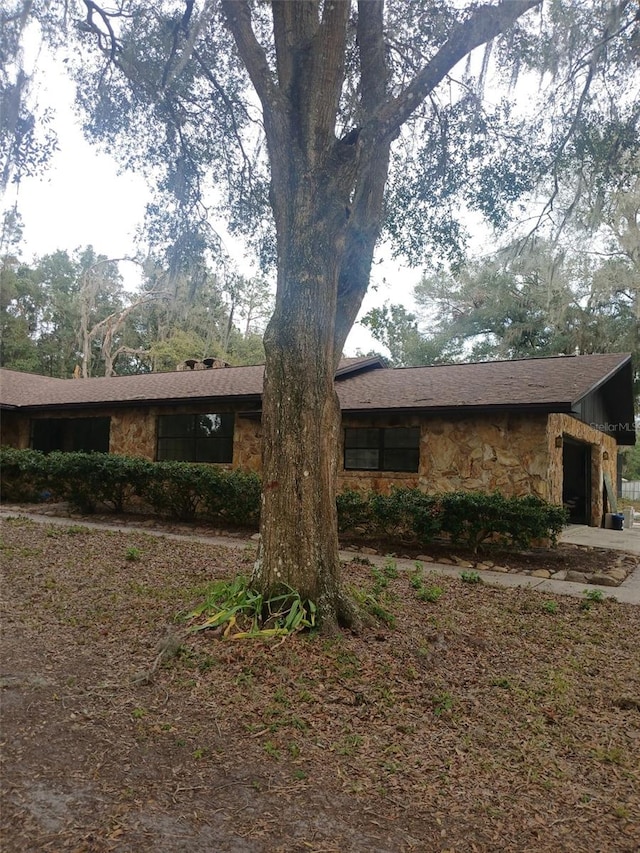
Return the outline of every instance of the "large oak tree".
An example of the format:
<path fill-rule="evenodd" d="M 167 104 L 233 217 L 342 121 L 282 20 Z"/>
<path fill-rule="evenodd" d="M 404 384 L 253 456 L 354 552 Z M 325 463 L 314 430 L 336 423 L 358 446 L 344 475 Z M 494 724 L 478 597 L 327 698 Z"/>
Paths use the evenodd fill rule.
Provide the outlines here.
<path fill-rule="evenodd" d="M 335 493 L 340 414 L 334 387 L 335 370 L 369 284 L 374 252 L 384 224 L 413 248 L 425 247 L 424 233 L 439 231 L 442 243 L 456 244 L 456 223 L 450 213 L 454 191 L 461 193 L 482 212 L 497 217 L 500 197 L 512 201 L 532 183 L 531 165 L 544 169 L 542 150 L 523 142 L 507 99 L 489 109 L 483 106 L 483 80 L 489 67 L 517 76 L 518 69 L 535 60 L 563 79 L 565 99 L 552 127 L 540 116 L 537 128 L 552 138 L 551 149 L 560 155 L 571 135 L 573 118 L 586 106 L 599 63 L 613 41 L 636 36 L 633 5 L 626 0 L 551 0 L 549 16 L 541 17 L 542 0 L 502 0 L 488 3 L 424 0 L 409 3 L 379 0 L 207 0 L 157 3 L 121 0 L 116 10 L 85 0 L 77 30 L 88 51 L 98 49 L 101 60 L 92 76 L 86 62 L 78 75 L 80 100 L 88 115 L 88 131 L 113 145 L 130 166 L 150 164 L 165 202 L 156 204 L 156 222 L 167 222 L 183 236 L 174 243 L 186 257 L 200 246 L 192 225 L 217 206 L 226 209 L 231 226 L 263 239 L 262 251 L 277 263 L 277 304 L 265 335 L 266 362 L 262 422 L 264 440 L 261 548 L 254 581 L 267 593 L 287 584 L 317 603 L 325 623 L 348 622 L 351 613 L 340 592 Z M 480 46 L 494 46 L 481 61 L 464 66 L 463 61 Z M 212 176 L 227 187 L 225 197 L 206 192 Z M 392 209 L 384 205 L 390 170 L 393 174 Z M 406 218 L 415 201 L 423 223 Z M 179 251 L 172 262 L 180 268 Z"/>

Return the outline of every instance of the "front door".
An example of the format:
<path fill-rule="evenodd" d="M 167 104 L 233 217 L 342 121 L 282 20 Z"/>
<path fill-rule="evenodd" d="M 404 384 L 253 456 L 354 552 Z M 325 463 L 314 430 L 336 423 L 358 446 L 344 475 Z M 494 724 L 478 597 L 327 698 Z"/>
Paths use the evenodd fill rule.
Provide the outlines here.
<path fill-rule="evenodd" d="M 591 445 L 571 439 L 565 437 L 563 444 L 563 504 L 569 509 L 570 517 L 570 523 L 579 524 L 589 524 L 591 513 Z"/>

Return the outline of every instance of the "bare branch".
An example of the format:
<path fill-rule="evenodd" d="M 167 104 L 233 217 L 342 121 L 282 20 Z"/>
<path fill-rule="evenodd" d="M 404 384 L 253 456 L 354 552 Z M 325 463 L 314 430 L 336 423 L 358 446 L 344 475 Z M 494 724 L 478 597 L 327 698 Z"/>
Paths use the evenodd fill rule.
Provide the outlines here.
<path fill-rule="evenodd" d="M 111 13 L 104 10 L 93 0 L 82 0 L 88 12 L 85 19 L 81 26 L 83 30 L 97 36 L 97 41 L 99 49 L 108 56 L 112 62 L 115 62 L 118 53 L 122 52 L 122 46 L 120 42 L 117 38 L 111 22 L 111 17 L 121 17 L 120 13 Z M 103 25 L 104 29 L 94 20 L 94 16 L 97 16 Z"/>

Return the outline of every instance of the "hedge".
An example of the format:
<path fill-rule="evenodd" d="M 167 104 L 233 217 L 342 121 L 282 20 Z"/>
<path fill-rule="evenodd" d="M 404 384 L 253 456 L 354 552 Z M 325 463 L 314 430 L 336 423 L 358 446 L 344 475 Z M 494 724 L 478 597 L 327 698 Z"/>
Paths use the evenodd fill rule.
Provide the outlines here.
<path fill-rule="evenodd" d="M 484 542 L 504 543 L 519 548 L 529 547 L 535 540 L 548 540 L 555 546 L 559 534 L 568 521 L 568 511 L 561 506 L 554 505 L 536 496 L 506 497 L 499 493 L 457 492 L 428 495 L 416 489 L 394 488 L 388 496 L 371 492 L 362 493 L 346 490 L 337 498 L 339 527 L 342 532 L 358 528 L 374 536 L 411 538 L 425 545 L 446 533 L 453 543 L 467 546 L 475 550 Z"/>
<path fill-rule="evenodd" d="M 150 507 L 158 514 L 183 520 L 202 518 L 237 526 L 256 527 L 259 521 L 261 483 L 257 474 L 238 471 L 227 471 L 210 465 L 176 462 L 151 462 L 145 459 L 98 453 L 44 453 L 0 447 L 0 484 L 4 500 L 17 501 L 44 499 L 49 496 L 66 501 L 84 513 L 93 512 L 99 506 L 107 506 L 116 513 L 125 510 L 134 498 Z M 458 492 L 428 495 L 417 489 L 395 489 L 389 495 L 345 490 L 337 496 L 338 525 L 341 532 L 357 529 L 374 537 L 410 538 L 424 546 L 445 533 L 455 543 L 475 548 L 487 541 L 507 543 L 519 548 L 527 547 L 535 540 L 549 539 L 554 545 L 567 519 L 567 510 L 534 496 L 506 497 L 498 493 Z"/>
<path fill-rule="evenodd" d="M 48 453 L 3 447 L 0 451 L 0 486 L 4 500 L 15 501 L 36 500 L 50 497 L 68 502 L 83 513 L 92 513 L 100 506 L 105 506 L 115 512 L 121 512 L 131 506 L 132 499 L 136 498 L 160 515 L 187 520 L 203 518 L 239 526 L 256 526 L 259 520 L 260 502 L 260 479 L 256 474 L 237 471 L 227 472 L 209 465 L 174 462 L 152 462 L 140 458 L 98 453 Z"/>

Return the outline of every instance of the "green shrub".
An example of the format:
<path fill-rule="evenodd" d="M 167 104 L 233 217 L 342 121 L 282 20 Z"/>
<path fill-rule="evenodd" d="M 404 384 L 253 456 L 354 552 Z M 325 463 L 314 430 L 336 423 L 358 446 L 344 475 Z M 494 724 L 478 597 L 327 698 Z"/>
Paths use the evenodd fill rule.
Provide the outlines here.
<path fill-rule="evenodd" d="M 159 514 L 189 521 L 194 519 L 203 503 L 203 497 L 211 480 L 217 480 L 217 468 L 213 473 L 206 466 L 184 462 L 158 462 L 153 464 L 153 470 L 141 496 Z"/>
<path fill-rule="evenodd" d="M 370 498 L 371 512 L 374 525 L 381 534 L 389 536 L 414 536 L 423 544 L 430 542 L 439 534 L 441 529 L 440 500 L 438 496 L 428 495 L 418 489 L 402 488 L 392 488 L 390 495 L 372 494 Z"/>
<path fill-rule="evenodd" d="M 37 500 L 44 492 L 68 501 L 83 512 L 93 512 L 98 505 L 105 505 L 117 512 L 123 511 L 134 495 L 143 499 L 158 514 L 185 520 L 202 517 L 233 525 L 255 527 L 259 521 L 261 485 L 259 476 L 253 472 L 227 471 L 210 465 L 179 462 L 151 462 L 144 459 L 99 453 L 42 453 L 37 451 L 0 448 L 0 462 L 2 495 L 7 500 Z M 425 545 L 442 533 L 448 533 L 453 541 L 475 549 L 486 540 L 505 542 L 521 548 L 529 546 L 533 541 L 547 538 L 554 544 L 567 519 L 566 511 L 535 496 L 508 498 L 498 493 L 458 492 L 429 496 L 418 489 L 394 488 L 389 495 L 344 490 L 336 499 L 339 528 L 342 532 L 363 524 L 371 534 L 394 538 L 410 537 Z"/>
<path fill-rule="evenodd" d="M 48 491 L 49 487 L 45 454 L 32 450 L 20 450 L 9 447 L 0 447 L 0 488 L 3 500 L 19 502 L 28 502 L 40 500 L 43 493 Z"/>
<path fill-rule="evenodd" d="M 100 503 L 115 512 L 122 512 L 133 495 L 144 493 L 146 485 L 153 474 L 153 463 L 140 458 L 101 453 L 75 453 L 51 452 L 46 457 L 52 491 L 83 512 L 94 512 Z"/>
<path fill-rule="evenodd" d="M 490 494 L 474 492 L 455 492 L 440 496 L 442 512 L 442 530 L 450 534 L 453 542 L 464 544 L 476 550 L 481 543 L 490 539 L 523 548 L 529 547 L 533 540 L 549 538 L 553 545 L 567 520 L 567 513 L 562 507 L 553 505 L 533 495 L 508 498 L 497 492 Z"/>
<path fill-rule="evenodd" d="M 520 548 L 529 547 L 534 540 L 548 539 L 555 545 L 559 533 L 567 522 L 567 514 L 564 508 L 550 504 L 536 496 L 506 497 L 499 493 L 459 492 L 429 496 L 418 489 L 394 488 L 389 495 L 372 493 L 363 494 L 346 490 L 337 499 L 340 531 L 364 524 L 371 533 L 393 538 L 412 537 L 422 544 L 427 544 L 442 533 L 448 533 L 454 543 L 465 545 L 476 550 L 480 544 L 489 540 L 502 542 Z"/>
<path fill-rule="evenodd" d="M 261 503 L 261 479 L 256 473 L 235 470 L 224 473 L 221 482 L 220 498 L 218 506 L 217 516 L 223 521 L 242 527 L 255 527 L 259 524 Z M 211 510 L 205 499 L 206 510 Z"/>
<path fill-rule="evenodd" d="M 178 462 L 151 463 L 152 475 L 146 485 L 142 496 L 159 514 L 172 516 L 184 520 L 192 520 L 199 516 L 240 526 L 256 526 L 259 520 L 261 487 L 259 475 L 248 472 L 223 470 L 209 465 Z"/>
<path fill-rule="evenodd" d="M 46 454 L 46 466 L 52 491 L 59 497 L 69 502 L 71 506 L 83 513 L 93 513 L 99 500 L 95 493 L 95 467 L 94 454 L 86 453 L 66 453 L 59 451 Z"/>
<path fill-rule="evenodd" d="M 366 494 L 350 489 L 346 489 L 337 495 L 336 502 L 338 518 L 338 528 L 340 532 L 344 532 L 358 526 L 363 526 L 368 525 L 371 519 L 371 509 L 369 501 L 369 497 L 371 493 Z"/>
<path fill-rule="evenodd" d="M 213 466 L 176 462 L 151 462 L 146 459 L 99 453 L 75 453 L 54 452 L 46 454 L 37 451 L 2 448 L 0 452 L 2 495 L 7 500 L 35 501 L 46 491 L 84 513 L 94 512 L 98 505 L 104 505 L 116 512 L 125 511 L 134 496 L 138 496 L 158 514 L 191 521 L 199 515 L 240 526 L 256 526 L 259 520 L 261 484 L 258 474 L 223 470 Z"/>
<path fill-rule="evenodd" d="M 153 464 L 144 459 L 101 453 L 74 452 L 70 453 L 56 451 L 45 455 L 43 464 L 46 472 L 48 486 L 54 495 L 69 502 L 72 506 L 85 513 L 93 513 L 99 505 L 103 505 L 115 512 L 122 512 L 132 496 L 142 491 L 153 470 Z"/>
<path fill-rule="evenodd" d="M 209 476 L 203 480 L 202 509 L 205 516 L 211 519 L 225 522 L 239 526 L 256 526 L 259 520 L 260 509 L 261 482 L 258 475 L 252 472 L 245 472 L 236 470 L 228 471 L 217 469 L 209 469 Z"/>

